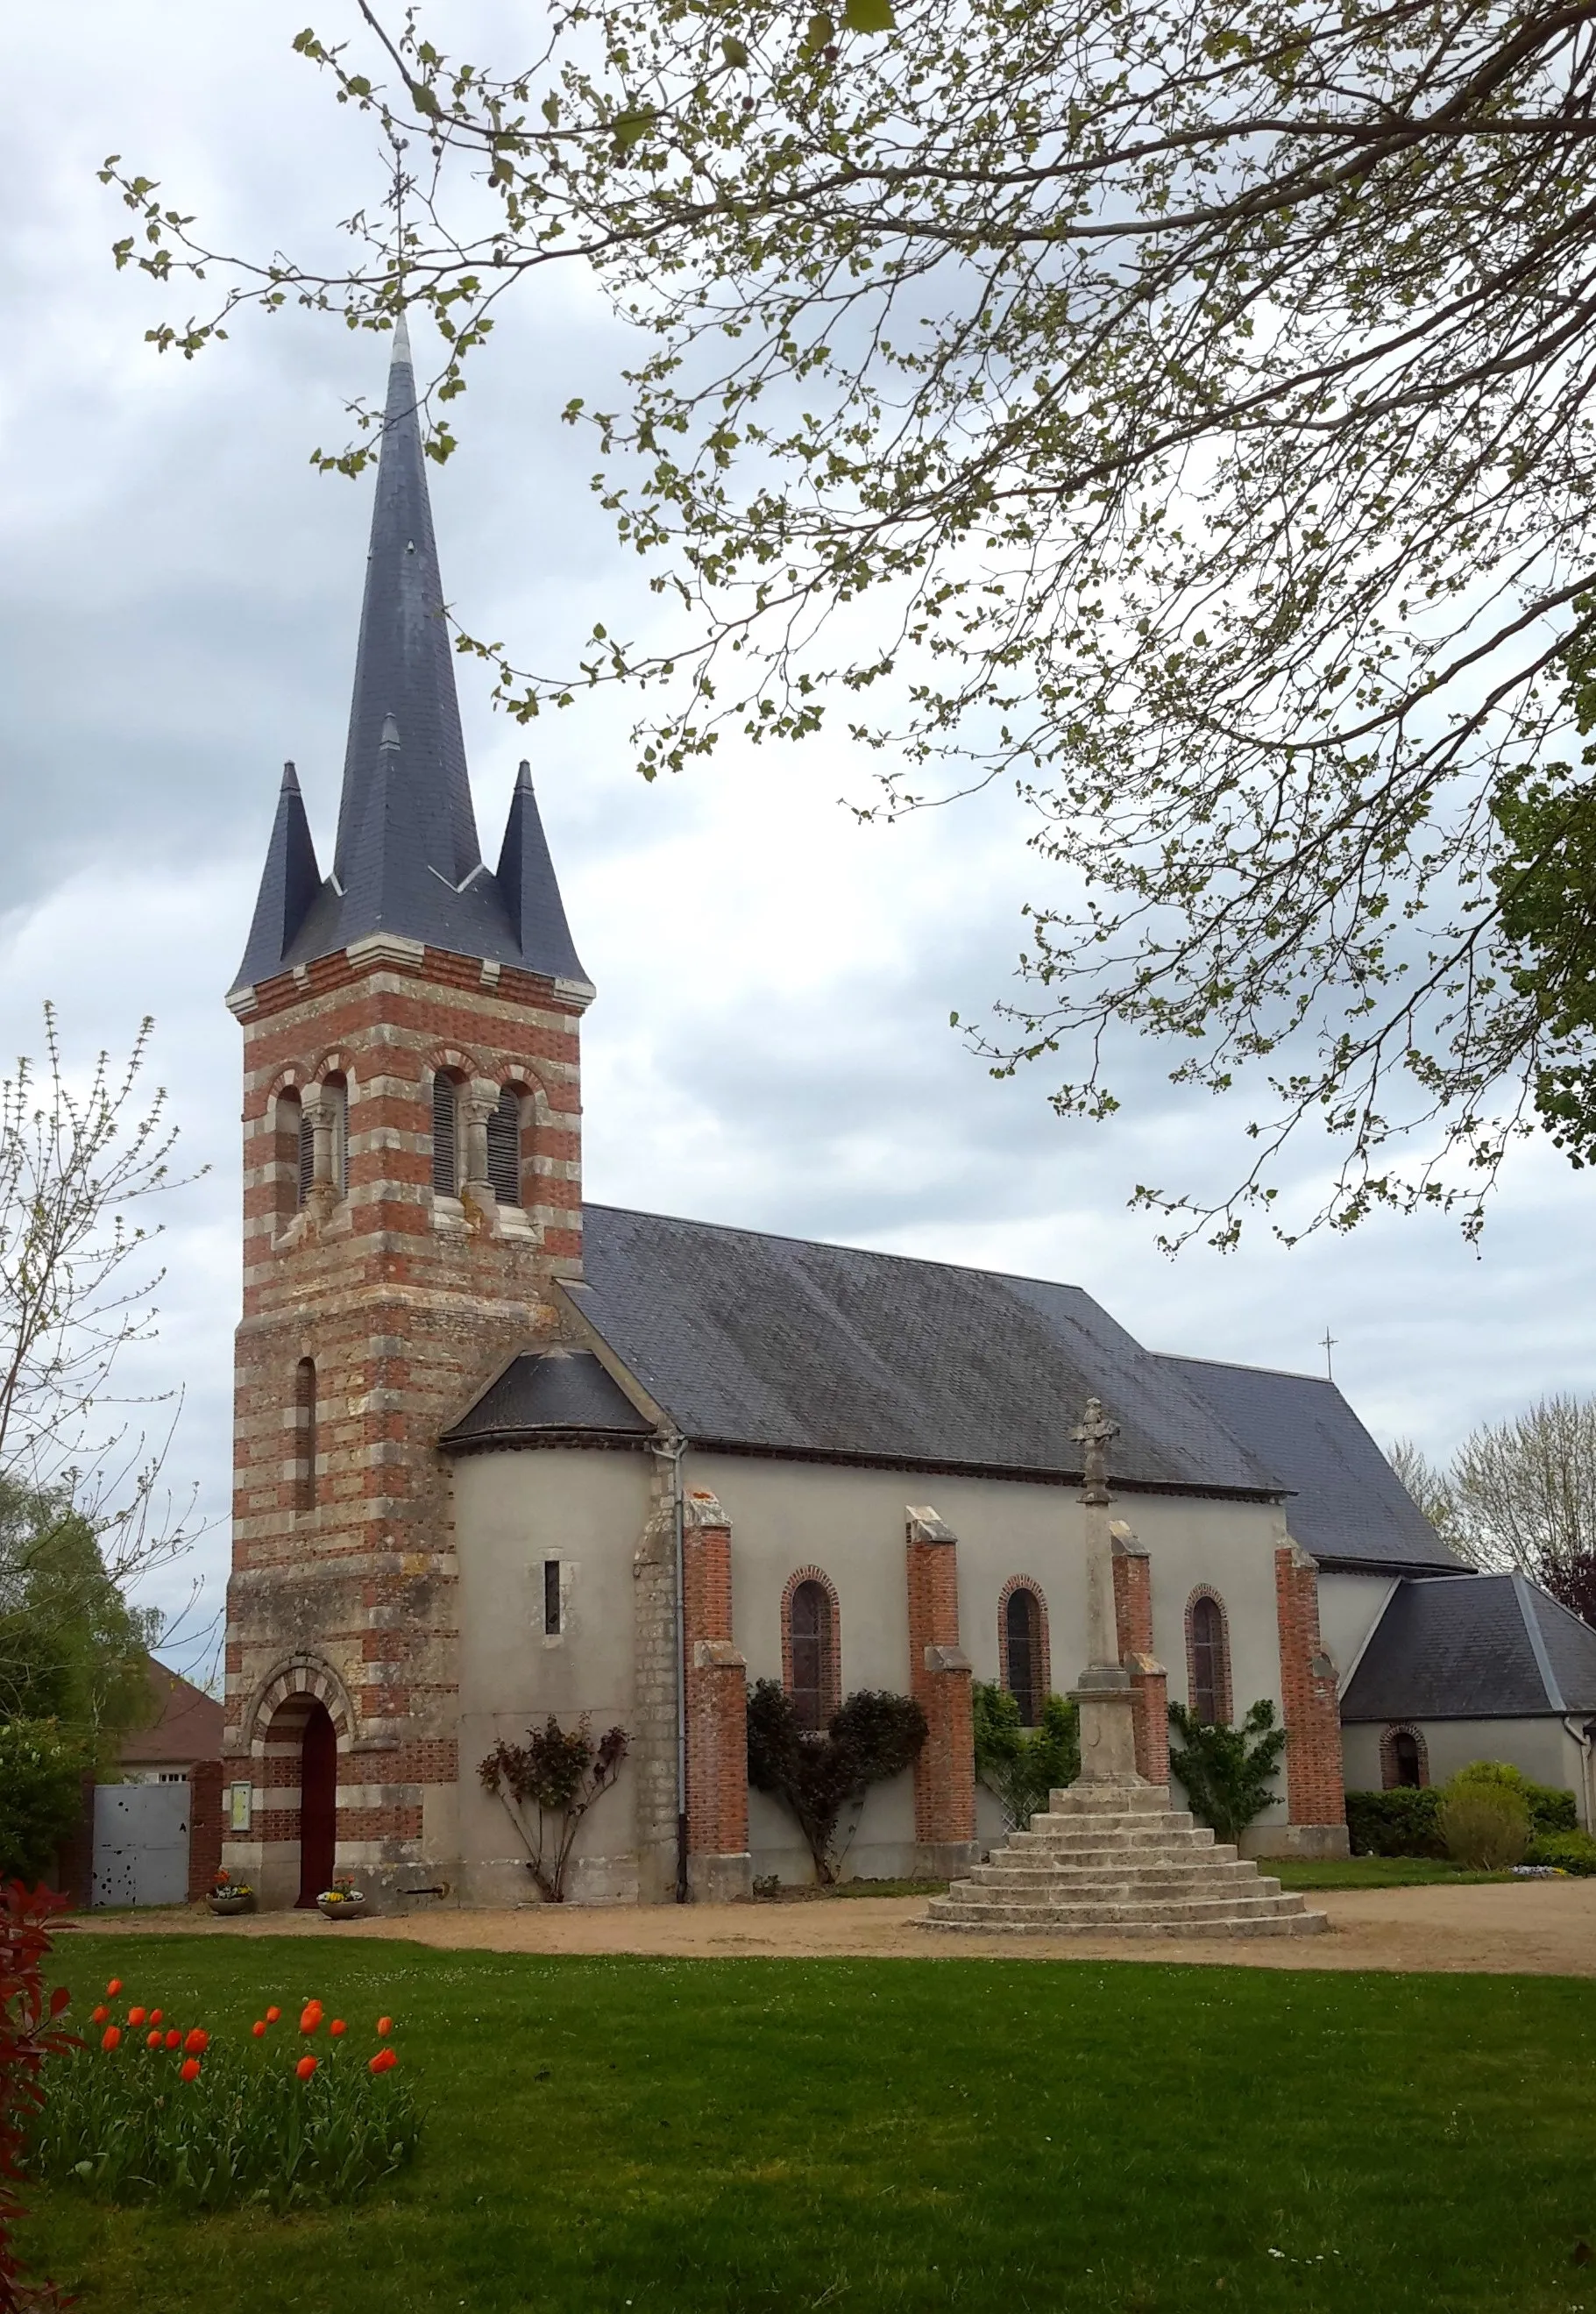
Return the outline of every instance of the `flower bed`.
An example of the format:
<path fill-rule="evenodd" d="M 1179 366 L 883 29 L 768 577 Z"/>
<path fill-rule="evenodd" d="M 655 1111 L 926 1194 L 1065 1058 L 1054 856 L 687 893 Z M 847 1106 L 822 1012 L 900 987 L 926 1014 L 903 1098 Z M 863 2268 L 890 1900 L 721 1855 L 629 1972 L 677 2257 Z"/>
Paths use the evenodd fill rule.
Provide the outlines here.
<path fill-rule="evenodd" d="M 113 1978 L 82 2045 L 50 2067 L 47 2103 L 31 2133 L 27 2162 L 31 2174 L 117 2202 L 157 2201 L 194 2212 L 259 2204 L 278 2208 L 350 2201 L 414 2158 L 420 2120 L 391 2044 L 392 2018 L 377 2019 L 370 2045 L 314 2000 L 287 2022 L 275 2005 L 253 2026 L 250 2045 L 236 2049 L 214 2041 L 206 2028 L 137 2004 L 120 2006 L 121 1982 Z"/>

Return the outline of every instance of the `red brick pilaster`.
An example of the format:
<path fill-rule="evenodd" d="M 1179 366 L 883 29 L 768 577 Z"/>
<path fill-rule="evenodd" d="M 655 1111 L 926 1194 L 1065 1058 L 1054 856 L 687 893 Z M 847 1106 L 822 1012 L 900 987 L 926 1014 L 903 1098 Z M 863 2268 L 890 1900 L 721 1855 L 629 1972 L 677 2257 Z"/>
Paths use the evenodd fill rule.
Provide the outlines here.
<path fill-rule="evenodd" d="M 1286 1764 L 1290 1823 L 1294 1826 L 1336 1826 L 1345 1824 L 1345 1797 L 1336 1676 L 1320 1638 L 1316 1561 L 1296 1543 L 1288 1541 L 1274 1553 L 1283 1719 L 1287 1732 Z"/>
<path fill-rule="evenodd" d="M 688 1874 L 690 1890 L 698 1897 L 719 1901 L 748 1892 L 751 1872 L 748 1832 L 745 1658 L 733 1645 L 731 1527 L 715 1496 L 703 1489 L 689 1489 L 683 1502 L 683 1584 L 687 1733 Z"/>
<path fill-rule="evenodd" d="M 922 1853 L 972 1843 L 976 1836 L 970 1664 L 959 1643 L 957 1538 L 930 1507 L 909 1507 L 906 1529 L 908 1616 L 913 1692 L 924 1709 L 930 1732 L 914 1770 L 915 1833 L 927 1869 L 953 1868 L 960 1859 Z"/>
<path fill-rule="evenodd" d="M 1153 1652 L 1151 1559 L 1146 1548 L 1122 1521 L 1111 1523 L 1113 1575 L 1117 1639 L 1122 1664 L 1130 1674 L 1134 1698 L 1134 1737 L 1136 1771 L 1149 1784 L 1168 1784 L 1167 1674 Z"/>
<path fill-rule="evenodd" d="M 210 1893 L 221 1861 L 224 1824 L 222 1788 L 223 1767 L 220 1759 L 193 1762 L 190 1771 L 190 1847 L 188 1898 L 190 1903 L 199 1902 Z"/>

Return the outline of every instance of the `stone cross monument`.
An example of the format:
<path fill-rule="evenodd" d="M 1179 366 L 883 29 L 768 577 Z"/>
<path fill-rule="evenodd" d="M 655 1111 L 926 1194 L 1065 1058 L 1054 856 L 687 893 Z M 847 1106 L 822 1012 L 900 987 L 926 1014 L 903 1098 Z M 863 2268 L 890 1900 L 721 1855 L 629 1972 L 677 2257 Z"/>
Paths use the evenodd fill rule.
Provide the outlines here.
<path fill-rule="evenodd" d="M 1106 1418 L 1099 1400 L 1089 1399 L 1083 1419 L 1071 1435 L 1082 1448 L 1089 1660 L 1071 1695 L 1079 1705 L 1081 1760 L 1080 1786 L 1117 1788 L 1142 1784 L 1135 1766 L 1134 1699 L 1130 1678 L 1120 1659 L 1115 1608 L 1107 1449 L 1119 1427 Z"/>

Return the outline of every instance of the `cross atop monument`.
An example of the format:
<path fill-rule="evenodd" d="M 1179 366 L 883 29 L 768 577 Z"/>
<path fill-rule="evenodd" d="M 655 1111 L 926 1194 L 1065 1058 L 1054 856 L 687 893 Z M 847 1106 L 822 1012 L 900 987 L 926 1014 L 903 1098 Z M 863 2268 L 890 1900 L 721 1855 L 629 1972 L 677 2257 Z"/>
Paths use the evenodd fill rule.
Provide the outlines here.
<path fill-rule="evenodd" d="M 1112 1499 L 1107 1484 L 1107 1446 L 1119 1433 L 1119 1426 L 1106 1418 L 1100 1400 L 1095 1396 L 1088 1400 L 1082 1422 L 1070 1434 L 1074 1441 L 1083 1445 L 1083 1501 L 1089 1505 L 1106 1506 Z"/>

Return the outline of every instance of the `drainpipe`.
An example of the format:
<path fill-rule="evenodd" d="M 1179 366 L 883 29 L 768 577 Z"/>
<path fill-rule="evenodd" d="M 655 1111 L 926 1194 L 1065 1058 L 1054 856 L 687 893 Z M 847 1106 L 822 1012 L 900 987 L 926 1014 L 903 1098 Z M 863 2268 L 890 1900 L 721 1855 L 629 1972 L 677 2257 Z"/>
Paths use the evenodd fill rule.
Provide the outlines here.
<path fill-rule="evenodd" d="M 1593 1788 L 1593 1748 L 1590 1723 L 1582 1725 L 1565 1715 L 1564 1721 L 1565 1728 L 1579 1746 L 1582 1759 L 1582 1797 L 1585 1820 L 1583 1828 L 1589 1832 L 1596 1829 L 1596 1791 Z"/>
<path fill-rule="evenodd" d="M 676 1759 L 676 1880 L 675 1901 L 684 1905 L 688 1899 L 687 1723 L 686 1711 L 684 1580 L 684 1513 L 682 1463 L 688 1443 L 684 1436 L 675 1435 L 669 1443 L 654 1446 L 654 1453 L 670 1462 L 674 1544 Z"/>

